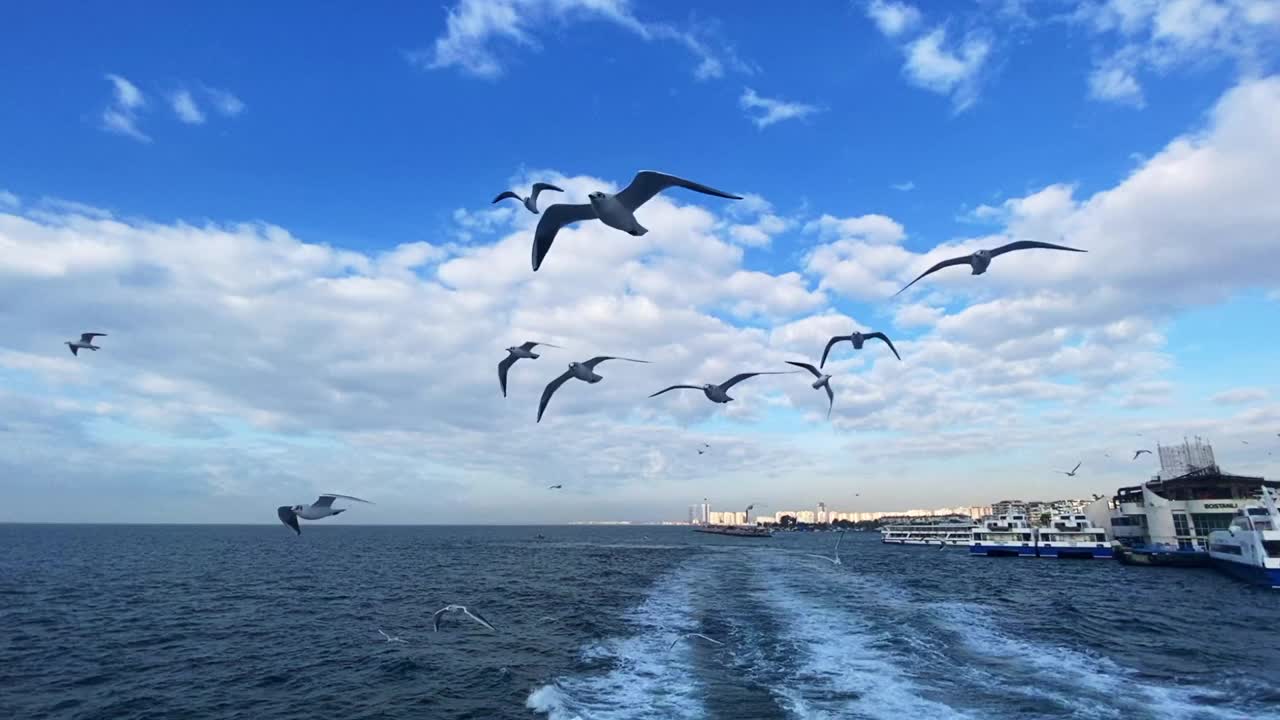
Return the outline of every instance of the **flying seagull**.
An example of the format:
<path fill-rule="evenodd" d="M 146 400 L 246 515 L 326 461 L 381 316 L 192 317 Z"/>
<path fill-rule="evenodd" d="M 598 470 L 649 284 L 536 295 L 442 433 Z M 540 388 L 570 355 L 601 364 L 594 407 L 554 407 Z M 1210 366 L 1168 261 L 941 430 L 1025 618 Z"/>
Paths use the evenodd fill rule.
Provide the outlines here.
<path fill-rule="evenodd" d="M 811 365 L 806 363 L 791 361 L 786 361 L 787 363 L 805 369 L 818 379 L 810 385 L 813 389 L 824 388 L 829 398 L 829 407 L 827 417 L 829 419 L 833 405 L 834 399 L 833 391 L 829 383 L 832 376 L 827 374 L 821 373 L 818 369 Z"/>
<path fill-rule="evenodd" d="M 706 450 L 702 449 L 698 449 L 697 452 L 700 455 L 704 454 Z"/>
<path fill-rule="evenodd" d="M 532 269 L 538 270 L 551 246 L 559 229 L 570 223 L 597 218 L 606 225 L 635 236 L 642 236 L 648 232 L 635 218 L 634 213 L 639 207 L 661 192 L 672 187 L 681 187 L 705 194 L 736 200 L 743 198 L 695 182 L 655 171 L 639 171 L 626 188 L 613 195 L 598 191 L 588 194 L 588 204 L 554 204 L 548 207 L 536 227 L 532 252 Z"/>
<path fill-rule="evenodd" d="M 386 633 L 379 627 L 378 632 L 385 638 L 386 642 L 399 642 L 403 643 L 407 641 L 402 639 L 398 636 L 390 636 Z"/>
<path fill-rule="evenodd" d="M 498 375 L 503 396 L 507 397 L 507 377 L 510 367 L 519 359 L 536 359 L 541 356 L 531 350 L 538 345 L 556 348 L 561 347 L 552 344 L 529 341 L 520 345 L 506 348 L 509 355 L 498 364 Z"/>
<path fill-rule="evenodd" d="M 1056 471 L 1063 474 L 1069 477 L 1074 477 L 1076 474 L 1076 472 L 1082 463 L 1078 462 L 1076 466 L 1074 467 L 1072 471 Z"/>
<path fill-rule="evenodd" d="M 614 356 L 597 356 L 583 363 L 573 362 L 569 363 L 568 370 L 550 382 L 545 388 L 540 401 L 537 417 L 537 423 L 541 418 L 551 397 L 561 385 L 571 378 L 575 378 L 591 384 L 599 383 L 604 377 L 594 372 L 594 368 L 601 362 L 612 359 L 626 360 L 631 362 L 648 363 L 647 361 Z"/>
<path fill-rule="evenodd" d="M 548 489 L 562 489 L 562 484 L 556 484 L 548 487 Z"/>
<path fill-rule="evenodd" d="M 1151 451 L 1143 449 L 1145 450 L 1136 450 L 1132 459 L 1135 460 L 1142 454 L 1151 454 Z"/>
<path fill-rule="evenodd" d="M 901 360 L 900 356 L 893 345 L 890 339 L 882 332 L 875 332 L 867 333 L 853 332 L 852 334 L 843 336 L 835 336 L 830 338 L 824 350 L 823 354 L 819 367 L 824 366 L 829 353 L 833 346 L 843 341 L 847 341 L 851 342 L 855 350 L 859 350 L 863 348 L 865 340 L 873 338 L 879 339 L 886 343 L 894 354 L 897 359 Z"/>
<path fill-rule="evenodd" d="M 66 341 L 65 343 L 73 354 L 78 356 L 78 349 L 87 349 L 97 351 L 101 347 L 93 345 L 93 337 L 106 336 L 105 333 L 90 332 L 82 333 L 78 341 Z"/>
<path fill-rule="evenodd" d="M 939 262 L 902 288 L 895 295 L 900 294 L 921 279 L 941 269 L 952 266 L 969 264 L 972 269 L 972 275 L 979 275 L 985 273 L 993 258 L 1012 251 L 1039 248 L 1061 250 L 1075 252 L 1088 252 L 1080 249 L 1036 241 L 1016 241 L 991 250 L 979 250 L 969 255 L 950 259 Z"/>
<path fill-rule="evenodd" d="M 838 549 L 844 535 L 844 531 L 840 531 L 839 535 L 832 554 L 830 557 L 822 555 L 811 554 L 807 554 L 808 556 L 826 560 L 831 562 L 835 565 L 841 565 L 842 562 L 838 554 Z"/>
<path fill-rule="evenodd" d="M 699 633 L 688 633 L 676 638 L 668 648 L 670 650 L 679 642 L 683 639 L 696 637 L 718 645 L 724 645 L 724 643 Z"/>
<path fill-rule="evenodd" d="M 322 494 L 311 506 L 298 505 L 292 506 L 280 506 L 277 511 L 279 519 L 285 524 L 295 530 L 296 534 L 301 535 L 298 519 L 316 520 L 343 512 L 345 508 L 333 509 L 332 504 L 336 498 L 342 498 L 370 504 L 374 504 L 369 501 L 351 496 L 336 494 Z"/>
<path fill-rule="evenodd" d="M 946 546 L 946 545 L 945 541 L 940 540 L 939 542 L 939 546 L 940 550 L 945 550 Z"/>
<path fill-rule="evenodd" d="M 648 397 L 652 398 L 675 389 L 693 389 L 703 391 L 707 398 L 715 403 L 727 403 L 735 399 L 727 395 L 727 391 L 733 386 L 742 381 L 758 375 L 771 374 L 789 374 L 794 371 L 779 372 L 775 371 L 765 372 L 741 373 L 718 385 L 711 384 L 697 385 L 674 385 L 654 393 Z"/>
<path fill-rule="evenodd" d="M 480 624 L 491 630 L 497 631 L 491 624 L 477 613 L 470 610 L 464 606 L 454 604 L 450 604 L 437 611 L 433 615 L 433 625 L 434 631 L 439 632 L 441 616 L 447 612 L 461 612 Z"/>
<path fill-rule="evenodd" d="M 539 182 L 532 184 L 531 193 L 528 197 L 522 197 L 512 191 L 505 191 L 497 196 L 492 202 L 495 204 L 504 199 L 515 199 L 519 201 L 531 212 L 535 214 L 539 213 L 536 206 L 537 198 L 540 193 L 545 190 L 564 192 L 562 188 L 546 183 Z"/>
<path fill-rule="evenodd" d="M 1246 440 L 1242 440 L 1240 441 L 1244 444 L 1248 444 L 1250 443 Z"/>

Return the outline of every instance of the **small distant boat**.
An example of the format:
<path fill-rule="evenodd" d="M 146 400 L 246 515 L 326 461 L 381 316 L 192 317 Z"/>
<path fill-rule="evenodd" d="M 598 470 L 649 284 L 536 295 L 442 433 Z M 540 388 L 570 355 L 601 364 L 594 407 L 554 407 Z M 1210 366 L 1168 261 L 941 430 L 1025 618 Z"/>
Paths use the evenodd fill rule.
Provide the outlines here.
<path fill-rule="evenodd" d="M 766 528 L 749 526 L 700 526 L 694 528 L 694 532 L 723 535 L 738 537 L 772 537 L 772 531 Z"/>
<path fill-rule="evenodd" d="M 1280 513 L 1275 492 L 1264 485 L 1260 506 L 1248 505 L 1238 510 L 1227 529 L 1210 531 L 1208 553 L 1213 567 L 1252 583 L 1280 590 Z"/>

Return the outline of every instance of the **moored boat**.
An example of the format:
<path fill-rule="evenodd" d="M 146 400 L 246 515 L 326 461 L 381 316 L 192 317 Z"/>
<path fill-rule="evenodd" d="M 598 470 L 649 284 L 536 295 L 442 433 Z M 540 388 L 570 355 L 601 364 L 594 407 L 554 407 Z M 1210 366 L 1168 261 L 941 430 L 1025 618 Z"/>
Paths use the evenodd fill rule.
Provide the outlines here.
<path fill-rule="evenodd" d="M 1208 554 L 1215 568 L 1254 584 L 1280 589 L 1280 512 L 1277 508 L 1276 494 L 1271 488 L 1263 486 L 1261 501 L 1258 505 L 1249 504 L 1239 509 L 1227 529 L 1210 531 Z"/>

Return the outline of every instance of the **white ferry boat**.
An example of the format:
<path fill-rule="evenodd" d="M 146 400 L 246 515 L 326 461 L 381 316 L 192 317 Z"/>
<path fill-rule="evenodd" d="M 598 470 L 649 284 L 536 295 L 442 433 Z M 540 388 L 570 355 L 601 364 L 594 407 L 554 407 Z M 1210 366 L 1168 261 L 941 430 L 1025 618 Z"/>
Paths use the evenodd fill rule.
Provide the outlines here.
<path fill-rule="evenodd" d="M 970 518 L 959 516 L 949 516 L 941 518 L 920 518 L 885 525 L 881 529 L 882 543 L 924 545 L 949 545 L 956 546 L 968 544 L 972 531 L 977 525 Z"/>
<path fill-rule="evenodd" d="M 972 530 L 969 545 L 970 553 L 974 555 L 997 556 L 1017 556 L 1036 557 L 1036 547 L 1033 529 L 1029 525 L 1026 514 L 1021 513 L 1010 513 L 984 519 L 982 525 Z"/>
<path fill-rule="evenodd" d="M 1085 514 L 1066 513 L 1057 515 L 1052 518 L 1048 527 L 1038 528 L 1035 533 L 1036 556 L 1041 557 L 1078 558 L 1113 558 L 1113 551 L 1105 530 L 1094 525 Z"/>
<path fill-rule="evenodd" d="M 1251 504 L 1239 509 L 1226 530 L 1214 530 L 1210 532 L 1208 554 L 1214 567 L 1253 583 L 1280 589 L 1280 512 L 1277 508 L 1276 492 L 1264 485 L 1260 506 Z"/>

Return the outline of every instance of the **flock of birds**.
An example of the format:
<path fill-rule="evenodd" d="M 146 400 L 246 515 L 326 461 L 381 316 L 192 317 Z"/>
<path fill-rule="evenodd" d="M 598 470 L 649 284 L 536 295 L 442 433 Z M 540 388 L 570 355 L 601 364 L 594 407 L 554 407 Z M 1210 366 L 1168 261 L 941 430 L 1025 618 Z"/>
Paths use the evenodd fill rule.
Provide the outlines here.
<path fill-rule="evenodd" d="M 659 193 L 670 188 L 683 188 L 708 195 L 735 200 L 743 198 L 694 181 L 655 171 L 639 171 L 625 188 L 614 194 L 597 191 L 588 194 L 588 204 L 559 203 L 548 206 L 536 226 L 532 248 L 532 268 L 535 272 L 542 266 L 559 230 L 572 223 L 594 219 L 636 237 L 649 232 L 635 218 L 635 211 Z M 901 357 L 888 336 L 881 332 L 855 332 L 830 338 L 816 367 L 806 361 L 785 361 L 802 370 L 745 372 L 737 374 L 719 384 L 675 384 L 651 394 L 650 398 L 678 389 L 700 390 L 710 402 L 723 404 L 734 400 L 727 392 L 736 384 L 760 375 L 808 372 L 814 379 L 810 387 L 824 390 L 828 397 L 828 420 L 834 404 L 834 392 L 830 383 L 832 376 L 821 371 L 833 346 L 848 341 L 855 350 L 861 350 L 868 339 L 877 339 L 885 343 L 900 362 Z M 903 292 L 924 277 L 951 266 L 969 265 L 974 276 L 985 273 L 994 258 L 1009 252 L 1036 248 L 1080 252 L 1085 250 L 1036 241 L 1016 241 L 991 250 L 979 250 L 968 255 L 944 260 L 931 267 L 897 292 Z M 540 422 L 553 395 L 566 382 L 574 378 L 592 385 L 604 379 L 595 369 L 601 363 L 611 359 L 645 364 L 649 361 L 601 354 L 583 362 L 569 362 L 567 370 L 546 384 L 540 399 L 535 422 Z M 503 396 L 507 396 L 508 374 L 515 361 L 538 359 L 535 347 L 560 347 L 546 342 L 529 341 L 506 349 L 508 354 L 498 365 L 498 377 Z M 543 182 L 536 182 L 527 197 L 510 190 L 502 192 L 492 202 L 497 203 L 507 199 L 518 200 L 530 213 L 539 214 L 537 199 L 543 191 L 564 192 L 562 188 Z"/>

